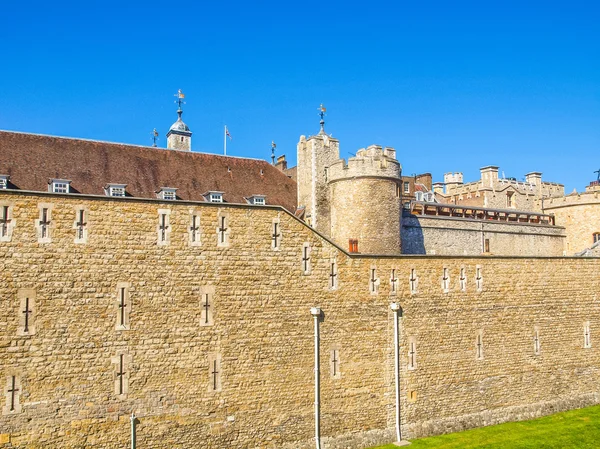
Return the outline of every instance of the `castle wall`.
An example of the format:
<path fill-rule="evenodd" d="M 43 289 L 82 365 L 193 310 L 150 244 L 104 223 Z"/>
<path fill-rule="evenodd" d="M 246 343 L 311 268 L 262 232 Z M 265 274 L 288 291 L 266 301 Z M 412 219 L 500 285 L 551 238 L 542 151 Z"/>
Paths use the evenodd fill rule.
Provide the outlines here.
<path fill-rule="evenodd" d="M 534 224 L 486 221 L 451 217 L 411 215 L 405 213 L 402 219 L 402 248 L 403 254 L 458 255 L 479 255 L 485 253 L 487 239 L 490 254 L 505 256 L 563 256 L 565 241 L 565 231 L 564 227 Z"/>
<path fill-rule="evenodd" d="M 319 305 L 325 314 L 321 326 L 321 387 L 322 433 L 325 449 L 358 448 L 394 440 L 393 317 L 388 304 L 398 300 L 403 308 L 400 331 L 402 419 L 404 436 L 411 438 L 539 415 L 600 402 L 600 350 L 594 335 L 591 348 L 584 348 L 584 328 L 595 334 L 600 327 L 598 299 L 600 258 L 434 257 L 349 256 L 280 208 L 4 192 L 0 200 L 11 204 L 15 225 L 9 242 L 0 241 L 0 382 L 8 405 L 11 375 L 17 377 L 19 411 L 0 414 L 0 448 L 122 448 L 128 444 L 130 412 L 138 416 L 137 447 L 156 448 L 221 447 L 297 449 L 314 447 L 313 382 L 313 321 L 308 308 Z M 49 243 L 39 243 L 35 228 L 40 204 L 51 205 Z M 22 334 L 22 299 L 35 291 L 34 333 Z M 89 211 L 87 243 L 75 243 L 75 211 L 82 206 Z M 118 287 L 128 284 L 128 330 L 118 328 Z M 158 214 L 168 210 L 168 242 L 159 244 Z M 124 354 L 126 393 L 118 395 L 117 359 Z M 190 216 L 200 216 L 200 242 L 190 243 Z M 217 244 L 221 216 L 227 216 L 228 244 Z M 211 324 L 205 324 L 204 294 L 211 294 Z M 273 220 L 280 224 L 279 248 L 272 248 Z M 213 391 L 211 365 L 218 360 L 219 388 Z M 337 287 L 330 289 L 331 261 L 337 265 Z M 339 376 L 332 376 L 332 349 L 337 350 Z M 303 246 L 311 247 L 308 273 L 303 265 Z M 483 336 L 483 356 L 478 359 L 478 337 Z M 534 352 L 534 336 L 542 349 Z M 379 280 L 372 290 L 371 277 Z"/>
<path fill-rule="evenodd" d="M 554 214 L 555 218 L 556 224 L 566 228 L 566 249 L 568 256 L 593 246 L 593 233 L 600 233 L 600 191 L 570 195 L 560 198 L 544 199 L 543 203 L 544 213 Z"/>

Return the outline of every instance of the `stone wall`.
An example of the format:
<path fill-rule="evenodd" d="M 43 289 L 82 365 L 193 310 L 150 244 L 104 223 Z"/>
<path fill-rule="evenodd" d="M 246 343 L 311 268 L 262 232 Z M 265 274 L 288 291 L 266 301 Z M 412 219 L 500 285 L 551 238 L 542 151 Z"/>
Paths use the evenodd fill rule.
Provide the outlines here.
<path fill-rule="evenodd" d="M 533 416 L 599 402 L 600 361 L 595 332 L 600 327 L 598 299 L 600 259 L 592 258 L 422 257 L 349 256 L 280 208 L 43 194 L 0 192 L 0 200 L 10 205 L 14 227 L 9 241 L 0 241 L 0 373 L 5 401 L 0 421 L 0 448 L 122 448 L 128 444 L 130 412 L 138 415 L 137 438 L 139 448 L 215 448 L 314 448 L 313 381 L 313 322 L 308 308 L 319 305 L 325 314 L 321 326 L 321 405 L 324 448 L 357 448 L 393 440 L 393 317 L 388 304 L 398 300 L 404 308 L 400 331 L 402 419 L 404 435 L 409 438 Z M 40 240 L 39 204 L 51 205 L 49 236 Z M 76 243 L 76 210 L 87 209 L 85 242 Z M 168 210 L 166 242 L 159 226 L 159 210 Z M 198 241 L 192 242 L 191 217 L 199 217 Z M 121 298 L 127 303 L 127 324 L 121 326 Z M 17 388 L 15 409 L 10 411 L 13 377 Z M 273 244 L 274 222 L 279 224 L 280 240 Z M 227 238 L 221 241 L 222 216 L 226 218 Z M 336 352 L 338 375 L 332 376 L 334 348 Z M 310 247 L 307 271 L 303 257 L 306 244 Z M 22 331 L 25 315 L 34 330 Z M 331 289 L 331 271 L 337 276 Z"/>
<path fill-rule="evenodd" d="M 560 226 L 511 222 L 501 222 L 450 217 L 413 215 L 405 212 L 402 221 L 402 250 L 404 254 L 455 255 L 478 255 L 486 253 L 491 255 L 540 256 L 563 256 L 565 240 L 565 229 Z"/>

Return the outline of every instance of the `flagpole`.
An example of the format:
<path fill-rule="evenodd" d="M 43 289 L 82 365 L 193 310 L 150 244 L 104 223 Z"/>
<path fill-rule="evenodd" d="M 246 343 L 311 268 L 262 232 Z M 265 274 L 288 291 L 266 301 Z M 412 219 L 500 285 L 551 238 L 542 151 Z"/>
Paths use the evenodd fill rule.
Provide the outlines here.
<path fill-rule="evenodd" d="M 226 145 L 227 139 L 226 141 L 227 137 L 227 128 L 225 124 L 224 129 L 224 155 L 226 155 Z"/>

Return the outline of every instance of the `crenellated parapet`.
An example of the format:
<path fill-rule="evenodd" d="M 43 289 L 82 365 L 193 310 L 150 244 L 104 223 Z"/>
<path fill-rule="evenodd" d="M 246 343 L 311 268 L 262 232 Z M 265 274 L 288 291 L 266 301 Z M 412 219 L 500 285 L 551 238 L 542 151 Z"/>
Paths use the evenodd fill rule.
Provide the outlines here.
<path fill-rule="evenodd" d="M 399 180 L 401 175 L 401 165 L 396 158 L 396 152 L 393 148 L 374 145 L 367 147 L 357 151 L 356 156 L 349 158 L 347 162 L 342 158 L 332 164 L 328 169 L 328 181 L 333 182 L 344 179 L 358 178 L 363 177 L 396 178 Z"/>

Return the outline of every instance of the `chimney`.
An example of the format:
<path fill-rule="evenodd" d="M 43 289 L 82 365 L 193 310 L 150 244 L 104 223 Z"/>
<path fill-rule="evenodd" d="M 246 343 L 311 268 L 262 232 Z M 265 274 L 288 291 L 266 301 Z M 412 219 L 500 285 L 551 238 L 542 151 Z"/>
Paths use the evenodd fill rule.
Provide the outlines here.
<path fill-rule="evenodd" d="M 277 163 L 276 161 L 275 167 L 282 171 L 288 170 L 287 169 L 287 162 L 285 156 L 286 155 L 282 155 L 277 158 Z"/>

